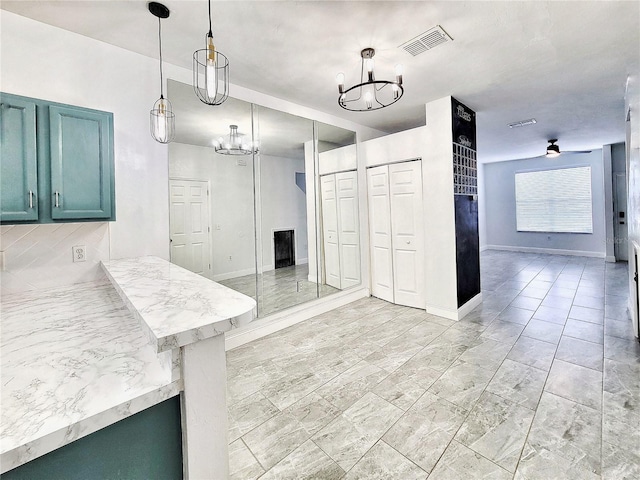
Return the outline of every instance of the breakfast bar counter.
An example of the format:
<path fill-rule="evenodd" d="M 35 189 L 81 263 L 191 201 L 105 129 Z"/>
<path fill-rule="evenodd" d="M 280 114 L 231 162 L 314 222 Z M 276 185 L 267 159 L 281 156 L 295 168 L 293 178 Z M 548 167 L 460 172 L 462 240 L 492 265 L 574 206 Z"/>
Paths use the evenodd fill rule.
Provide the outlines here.
<path fill-rule="evenodd" d="M 226 373 L 223 332 L 252 320 L 255 307 L 254 300 L 156 257 L 143 257 L 103 263 L 108 280 L 2 296 L 1 305 L 1 380 L 0 460 L 3 473 L 176 395 L 182 391 L 183 427 L 185 476 L 195 478 L 202 472 L 223 472 L 226 467 Z M 205 465 L 189 459 L 211 449 L 213 444 L 224 452 L 201 457 Z M 201 445 L 201 437 L 208 438 L 207 445 Z"/>

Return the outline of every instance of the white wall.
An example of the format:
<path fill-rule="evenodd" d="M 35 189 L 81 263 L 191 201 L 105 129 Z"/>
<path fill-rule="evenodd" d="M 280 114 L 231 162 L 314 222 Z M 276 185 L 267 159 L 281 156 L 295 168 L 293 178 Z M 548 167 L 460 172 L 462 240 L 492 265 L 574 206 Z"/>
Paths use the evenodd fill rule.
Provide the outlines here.
<path fill-rule="evenodd" d="M 1 10 L 0 15 L 0 91 L 113 112 L 114 116 L 114 139 L 116 199 L 116 221 L 109 223 L 108 258 L 119 258 L 146 255 L 156 255 L 166 259 L 169 257 L 168 172 L 168 147 L 154 141 L 149 134 L 149 111 L 159 95 L 157 60 Z M 355 131 L 361 139 L 376 137 L 384 133 L 340 118 L 235 85 L 230 85 L 230 93 L 233 97 Z M 191 83 L 191 71 L 165 63 L 165 77 L 187 83 Z M 46 229 L 36 229 L 30 238 L 54 249 L 56 245 L 47 243 Z M 59 284 L 77 282 L 77 276 L 58 278 Z M 18 269 L 25 267 L 16 256 L 7 261 Z M 13 244 L 16 252 L 24 247 L 19 240 Z M 42 276 L 50 271 L 42 264 Z"/>
<path fill-rule="evenodd" d="M 604 187 L 602 150 L 598 149 L 588 154 L 564 155 L 553 159 L 541 158 L 483 164 L 486 241 L 489 248 L 506 248 L 553 253 L 562 253 L 600 257 L 604 258 L 606 240 L 604 206 Z M 515 190 L 515 173 L 519 171 L 548 169 L 561 167 L 584 166 L 591 165 L 592 190 L 593 234 L 521 232 L 516 231 Z"/>

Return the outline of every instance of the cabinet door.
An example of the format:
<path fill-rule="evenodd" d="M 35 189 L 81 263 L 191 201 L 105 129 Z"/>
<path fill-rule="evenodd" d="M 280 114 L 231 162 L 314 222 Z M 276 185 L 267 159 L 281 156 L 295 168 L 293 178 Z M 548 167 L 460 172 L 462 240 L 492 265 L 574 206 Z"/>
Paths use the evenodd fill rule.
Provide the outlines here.
<path fill-rule="evenodd" d="M 1 95 L 0 101 L 0 221 L 5 222 L 38 220 L 37 197 L 37 161 L 36 138 L 36 108 L 35 103 L 20 99 L 15 99 L 8 95 Z"/>
<path fill-rule="evenodd" d="M 108 113 L 61 106 L 49 106 L 51 173 L 51 215 L 52 219 L 109 219 L 112 215 L 112 153 L 111 148 L 112 116 Z"/>

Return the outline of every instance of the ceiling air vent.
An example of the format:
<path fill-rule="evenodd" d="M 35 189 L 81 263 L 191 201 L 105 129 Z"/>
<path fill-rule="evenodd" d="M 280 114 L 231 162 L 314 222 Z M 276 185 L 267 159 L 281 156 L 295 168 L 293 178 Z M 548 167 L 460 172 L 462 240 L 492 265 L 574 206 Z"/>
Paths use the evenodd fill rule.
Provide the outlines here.
<path fill-rule="evenodd" d="M 403 44 L 399 47 L 414 56 L 416 56 L 441 44 L 453 40 L 442 28 L 439 24 L 429 30 L 419 35 L 413 39 Z"/>

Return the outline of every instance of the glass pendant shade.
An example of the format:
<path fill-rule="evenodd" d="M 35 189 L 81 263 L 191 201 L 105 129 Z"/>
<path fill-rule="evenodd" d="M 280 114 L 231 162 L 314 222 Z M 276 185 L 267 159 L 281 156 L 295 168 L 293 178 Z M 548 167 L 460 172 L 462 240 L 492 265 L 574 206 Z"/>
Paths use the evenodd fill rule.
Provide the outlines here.
<path fill-rule="evenodd" d="M 164 98 L 163 63 L 162 62 L 162 46 L 161 19 L 165 19 L 169 17 L 170 13 L 169 9 L 163 4 L 156 2 L 149 2 L 147 6 L 151 14 L 158 18 L 159 59 L 160 81 L 160 98 L 155 102 L 150 114 L 150 129 L 152 137 L 158 142 L 165 144 L 174 140 L 175 136 L 175 115 L 170 101 Z"/>
<path fill-rule="evenodd" d="M 196 50 L 193 55 L 193 86 L 197 97 L 204 103 L 210 105 L 220 105 L 228 98 L 229 92 L 229 62 L 226 56 L 216 50 L 213 40 L 211 13 L 211 0 L 208 0 L 209 30 L 206 36 L 205 48 Z"/>
<path fill-rule="evenodd" d="M 172 106 L 168 99 L 162 97 L 156 101 L 153 108 L 150 112 L 150 124 L 151 134 L 154 139 L 160 143 L 169 143 L 175 139 L 175 116 L 172 110 Z"/>
<path fill-rule="evenodd" d="M 250 155 L 253 153 L 258 153 L 258 148 L 250 142 L 246 142 L 243 135 L 239 134 L 237 125 L 230 125 L 230 132 L 227 139 L 221 137 L 214 142 L 214 148 L 216 153 L 227 155 Z"/>

